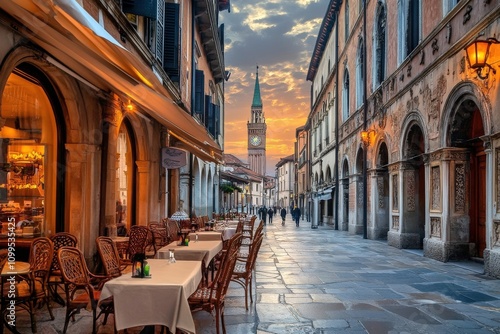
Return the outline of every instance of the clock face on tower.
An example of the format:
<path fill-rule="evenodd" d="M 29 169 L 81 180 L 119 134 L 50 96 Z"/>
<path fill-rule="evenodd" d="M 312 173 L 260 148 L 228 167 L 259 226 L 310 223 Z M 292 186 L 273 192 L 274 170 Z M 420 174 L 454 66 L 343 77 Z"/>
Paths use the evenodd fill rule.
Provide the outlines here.
<path fill-rule="evenodd" d="M 261 141 L 261 137 L 255 135 L 250 137 L 250 142 L 253 146 L 257 146 L 260 145 Z"/>

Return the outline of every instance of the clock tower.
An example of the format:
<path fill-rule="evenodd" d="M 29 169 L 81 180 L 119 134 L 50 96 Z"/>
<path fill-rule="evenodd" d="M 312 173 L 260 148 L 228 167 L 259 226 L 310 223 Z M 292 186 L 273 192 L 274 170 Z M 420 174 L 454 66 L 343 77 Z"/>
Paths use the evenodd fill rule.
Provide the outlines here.
<path fill-rule="evenodd" d="M 258 65 L 257 67 L 253 99 L 251 107 L 251 120 L 247 123 L 248 135 L 248 161 L 250 169 L 261 175 L 265 175 L 266 171 L 266 131 L 267 127 L 264 116 L 258 75 Z"/>

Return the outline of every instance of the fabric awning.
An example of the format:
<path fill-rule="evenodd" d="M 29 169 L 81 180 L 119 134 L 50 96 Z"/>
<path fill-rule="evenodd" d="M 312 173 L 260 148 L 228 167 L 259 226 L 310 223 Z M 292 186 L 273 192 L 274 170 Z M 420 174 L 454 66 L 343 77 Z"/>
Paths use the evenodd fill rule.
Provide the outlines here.
<path fill-rule="evenodd" d="M 187 149 L 202 159 L 219 163 L 222 159 L 222 150 L 208 133 L 207 129 L 174 102 L 171 96 L 154 72 L 137 57 L 124 48 L 81 7 L 75 0 L 2 0 L 0 4 L 0 8 L 18 20 L 30 30 L 25 36 L 49 53 L 52 57 L 95 86 L 105 91 L 114 91 L 126 96 L 133 102 L 138 104 L 148 114 L 166 127 L 173 136 L 188 144 Z"/>

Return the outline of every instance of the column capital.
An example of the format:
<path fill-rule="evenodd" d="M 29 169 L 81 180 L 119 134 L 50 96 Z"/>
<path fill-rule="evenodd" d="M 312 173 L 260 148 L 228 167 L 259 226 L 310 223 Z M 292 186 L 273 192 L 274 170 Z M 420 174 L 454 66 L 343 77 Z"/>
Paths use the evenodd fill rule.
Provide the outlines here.
<path fill-rule="evenodd" d="M 148 160 L 139 160 L 135 162 L 138 169 L 138 173 L 148 173 L 150 169 L 150 164 L 152 163 Z"/>

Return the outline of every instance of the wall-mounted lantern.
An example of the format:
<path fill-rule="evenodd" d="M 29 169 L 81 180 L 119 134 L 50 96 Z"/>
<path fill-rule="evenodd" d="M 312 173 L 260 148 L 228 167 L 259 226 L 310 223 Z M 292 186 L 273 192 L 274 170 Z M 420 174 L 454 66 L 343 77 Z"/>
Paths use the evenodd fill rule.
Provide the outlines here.
<path fill-rule="evenodd" d="M 370 145 L 372 140 L 375 136 L 375 131 L 371 129 L 369 130 L 362 130 L 361 133 L 361 139 L 364 146 L 366 147 Z"/>
<path fill-rule="evenodd" d="M 496 38 L 487 38 L 489 39 L 483 40 L 476 39 L 465 47 L 466 55 L 469 67 L 475 70 L 479 78 L 483 79 L 487 79 L 491 70 L 495 75 L 496 71 L 491 65 L 492 61 L 488 61 L 490 49 L 491 45 L 500 43 Z M 483 75 L 483 69 L 487 66 L 487 70 Z"/>

